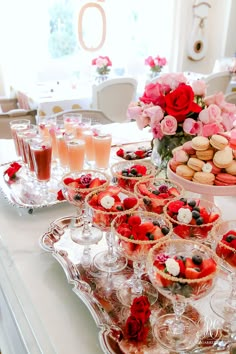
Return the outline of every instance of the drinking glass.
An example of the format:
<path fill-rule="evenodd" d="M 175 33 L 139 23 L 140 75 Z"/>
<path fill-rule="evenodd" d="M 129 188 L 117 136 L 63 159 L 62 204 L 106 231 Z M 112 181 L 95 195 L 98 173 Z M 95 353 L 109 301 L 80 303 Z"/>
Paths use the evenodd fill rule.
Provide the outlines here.
<path fill-rule="evenodd" d="M 174 312 L 173 314 L 167 314 L 159 317 L 153 327 L 153 331 L 156 338 L 163 347 L 175 352 L 187 352 L 193 348 L 198 343 L 200 336 L 199 329 L 196 323 L 184 315 L 187 300 L 197 300 L 205 296 L 213 289 L 219 269 L 218 258 L 215 252 L 208 247 L 196 241 L 185 240 L 181 239 L 161 239 L 151 249 L 148 254 L 147 265 L 149 277 L 152 283 L 161 294 L 172 300 Z"/>
<path fill-rule="evenodd" d="M 68 154 L 68 160 L 69 168 L 71 172 L 78 172 L 82 170 L 84 165 L 85 153 L 85 144 L 84 140 L 78 139 L 70 139 L 65 143 L 67 144 Z"/>
<path fill-rule="evenodd" d="M 82 117 L 80 122 L 76 123 L 75 126 L 75 135 L 78 139 L 82 139 L 83 137 L 83 133 L 88 130 L 90 129 L 91 125 L 91 118 L 86 117 Z"/>
<path fill-rule="evenodd" d="M 231 288 L 229 291 L 222 291 L 216 292 L 212 295 L 211 302 L 211 307 L 216 314 L 221 317 L 228 321 L 236 320 L 236 220 L 228 220 L 226 221 L 222 221 L 213 227 L 211 232 L 212 236 L 212 240 L 211 244 L 216 253 L 220 258 L 220 267 L 228 272 L 230 278 L 230 282 Z"/>
<path fill-rule="evenodd" d="M 49 192 L 48 187 L 48 183 L 50 179 L 51 175 L 52 148 L 51 142 L 50 138 L 44 138 L 35 138 L 30 140 L 30 149 L 34 166 L 35 175 L 40 187 L 41 195 L 42 202 L 49 202 L 52 196 Z"/>
<path fill-rule="evenodd" d="M 55 132 L 56 138 L 58 155 L 59 163 L 60 167 L 65 171 L 68 170 L 69 164 L 69 159 L 67 141 L 68 141 L 74 138 L 74 135 L 71 133 L 67 133 L 65 130 L 64 125 L 58 125 Z"/>
<path fill-rule="evenodd" d="M 97 134 L 97 131 L 94 129 L 88 129 L 84 131 L 83 132 L 83 138 L 85 142 L 85 151 L 86 163 L 90 166 L 94 166 L 95 164 L 95 154 L 94 141 L 93 136 Z"/>
<path fill-rule="evenodd" d="M 85 202 L 88 208 L 88 212 L 93 224 L 101 230 L 105 232 L 107 245 L 107 250 L 97 253 L 93 260 L 94 265 L 98 270 L 110 273 L 117 272 L 125 268 L 127 261 L 126 257 L 119 252 L 114 246 L 114 236 L 111 230 L 111 223 L 115 217 L 122 214 L 126 211 L 127 213 L 137 209 L 138 207 L 138 200 L 134 194 L 123 190 L 118 187 L 110 185 L 104 191 L 96 191 L 91 193 L 86 196 Z"/>
<path fill-rule="evenodd" d="M 81 122 L 82 118 L 82 114 L 78 113 L 65 113 L 64 115 L 63 113 L 63 118 L 64 126 L 66 133 L 74 133 L 75 131 L 75 125 Z"/>
<path fill-rule="evenodd" d="M 15 147 L 15 150 L 18 157 L 20 157 L 21 156 L 18 142 L 17 135 L 17 131 L 22 131 L 27 129 L 30 125 L 30 120 L 26 119 L 19 119 L 10 121 L 10 126 L 11 132 Z"/>
<path fill-rule="evenodd" d="M 118 216 L 112 221 L 112 231 L 118 240 L 118 247 L 122 254 L 124 254 L 131 263 L 133 267 L 134 275 L 129 279 L 123 283 L 117 291 L 117 296 L 121 303 L 126 306 L 130 306 L 135 298 L 141 296 L 147 296 L 151 305 L 156 301 L 158 294 L 156 289 L 149 281 L 142 280 L 142 276 L 147 273 L 146 262 L 149 250 L 162 238 L 171 236 L 171 232 L 172 228 L 171 223 L 162 216 L 144 211 L 140 211 L 136 211 Z"/>
<path fill-rule="evenodd" d="M 93 136 L 94 145 L 95 157 L 95 164 L 96 168 L 100 169 L 105 170 L 109 167 L 109 163 L 111 147 L 112 138 L 111 134 L 106 134 L 98 133 L 98 135 Z"/>
<path fill-rule="evenodd" d="M 37 124 L 39 128 L 39 132 L 41 136 L 45 138 L 50 137 L 50 129 L 55 128 L 56 124 L 56 116 L 52 115 L 47 115 L 49 116 L 37 116 L 36 119 Z"/>

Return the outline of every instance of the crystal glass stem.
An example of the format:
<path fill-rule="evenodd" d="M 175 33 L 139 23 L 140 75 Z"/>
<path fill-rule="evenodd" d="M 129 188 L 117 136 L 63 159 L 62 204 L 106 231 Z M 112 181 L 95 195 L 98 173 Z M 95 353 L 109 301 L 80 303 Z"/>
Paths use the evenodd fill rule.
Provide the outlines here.
<path fill-rule="evenodd" d="M 132 293 L 138 296 L 139 294 L 141 295 L 143 291 L 143 288 L 141 278 L 145 271 L 145 266 L 144 262 L 133 261 L 134 276 L 134 280 L 133 284 Z"/>
<path fill-rule="evenodd" d="M 171 326 L 170 327 L 171 335 L 174 336 L 178 336 L 178 337 L 184 334 L 184 325 L 181 320 L 181 316 L 182 316 L 185 310 L 186 304 L 184 300 L 180 301 L 179 299 L 175 299 L 173 302 L 173 306 L 175 317 L 173 322 Z"/>
<path fill-rule="evenodd" d="M 114 253 L 114 249 L 113 238 L 111 231 L 107 231 L 106 234 L 106 240 L 108 248 L 107 255 L 106 254 L 106 259 L 107 263 L 109 263 L 113 264 L 116 260 L 117 257 L 116 256 Z"/>

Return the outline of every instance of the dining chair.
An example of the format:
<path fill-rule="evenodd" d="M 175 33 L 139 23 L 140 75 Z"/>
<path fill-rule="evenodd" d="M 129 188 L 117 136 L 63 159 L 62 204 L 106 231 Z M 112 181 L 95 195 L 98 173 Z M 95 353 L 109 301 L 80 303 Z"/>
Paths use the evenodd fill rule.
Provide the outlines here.
<path fill-rule="evenodd" d="M 231 74 L 228 72 L 230 71 L 226 71 L 222 72 L 214 73 L 210 74 L 203 79 L 205 82 L 207 86 L 207 95 L 212 95 L 216 93 L 221 92 L 224 94 L 226 93 L 228 85 L 229 85 L 231 78 Z"/>
<path fill-rule="evenodd" d="M 127 120 L 127 116 L 126 114 L 128 107 L 129 103 L 133 100 L 135 100 L 137 88 L 137 80 L 133 78 L 129 77 L 125 77 L 121 78 L 117 78 L 109 79 L 99 84 L 93 85 L 92 90 L 92 108 L 102 110 L 109 119 L 114 122 L 123 122 Z"/>
<path fill-rule="evenodd" d="M 37 112 L 38 111 L 34 110 L 13 109 L 6 112 L 0 113 L 0 139 L 11 139 L 12 137 L 10 127 L 10 121 L 21 119 L 29 119 L 31 123 L 32 124 L 36 124 L 36 116 Z"/>
<path fill-rule="evenodd" d="M 63 116 L 64 114 L 73 113 L 78 113 L 82 114 L 83 117 L 87 117 L 92 119 L 91 120 L 92 125 L 99 124 L 106 124 L 113 123 L 101 110 L 91 109 L 74 109 L 70 110 L 66 110 L 55 114 L 56 118 L 60 120 Z"/>
<path fill-rule="evenodd" d="M 236 104 L 236 91 L 234 92 L 232 92 L 225 94 L 225 100 L 226 102 Z"/>

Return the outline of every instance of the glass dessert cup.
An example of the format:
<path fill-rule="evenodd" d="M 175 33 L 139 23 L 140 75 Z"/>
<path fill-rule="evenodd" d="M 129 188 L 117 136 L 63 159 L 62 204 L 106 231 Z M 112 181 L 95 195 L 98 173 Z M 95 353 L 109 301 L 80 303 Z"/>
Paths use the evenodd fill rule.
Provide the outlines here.
<path fill-rule="evenodd" d="M 135 298 L 143 295 L 148 297 L 150 305 L 154 303 L 158 297 L 158 293 L 155 287 L 150 282 L 142 280 L 142 275 L 146 274 L 146 263 L 148 252 L 160 239 L 164 237 L 166 238 L 170 236 L 172 228 L 171 223 L 162 216 L 144 211 L 137 210 L 129 213 L 118 216 L 112 221 L 112 232 L 118 240 L 118 246 L 121 253 L 125 255 L 133 267 L 134 275 L 122 284 L 117 291 L 117 296 L 121 303 L 126 306 L 130 306 Z"/>
<path fill-rule="evenodd" d="M 95 255 L 93 261 L 95 268 L 101 271 L 111 273 L 120 271 L 126 267 L 127 263 L 126 257 L 120 253 L 114 243 L 114 237 L 111 228 L 111 223 L 115 217 L 124 214 L 124 212 L 129 213 L 137 209 L 139 205 L 138 200 L 135 195 L 116 186 L 109 186 L 106 190 L 89 193 L 86 198 L 86 204 L 88 207 L 88 211 L 93 224 L 101 230 L 105 232 L 107 245 L 107 250 L 101 252 Z"/>
<path fill-rule="evenodd" d="M 220 267 L 225 270 L 229 273 L 231 289 L 227 291 L 222 291 L 216 292 L 212 295 L 211 300 L 211 307 L 214 312 L 219 316 L 223 318 L 227 322 L 231 322 L 232 320 L 236 321 L 236 220 L 229 220 L 227 221 L 222 221 L 213 227 L 211 232 L 212 236 L 212 247 L 220 259 Z"/>
<path fill-rule="evenodd" d="M 155 166 L 150 163 L 150 162 L 138 160 L 134 160 L 130 161 L 123 161 L 116 163 L 111 166 L 111 172 L 114 182 L 120 187 L 128 191 L 134 192 L 134 187 L 137 182 L 145 180 L 154 177 L 156 173 Z"/>
<path fill-rule="evenodd" d="M 163 213 L 163 209 L 166 204 L 172 199 L 176 198 L 185 192 L 183 188 L 180 184 L 168 179 L 156 178 L 155 177 L 144 181 L 140 181 L 135 184 L 134 188 L 134 192 L 140 200 L 140 207 L 144 210 L 151 212 L 160 214 Z"/>
<path fill-rule="evenodd" d="M 218 258 L 215 253 L 208 247 L 195 241 L 176 239 L 163 239 L 158 242 L 151 249 L 148 256 L 147 266 L 149 277 L 152 283 L 161 294 L 172 300 L 174 313 L 161 316 L 153 327 L 154 335 L 161 345 L 166 348 L 177 352 L 190 350 L 199 342 L 199 328 L 191 319 L 183 315 L 185 311 L 187 299 L 197 300 L 207 295 L 213 288 L 217 274 L 219 270 L 218 262 Z"/>
<path fill-rule="evenodd" d="M 101 231 L 97 228 L 89 224 L 85 201 L 85 197 L 90 193 L 96 191 L 101 190 L 105 188 L 109 185 L 110 180 L 109 176 L 102 172 L 97 171 L 88 169 L 89 170 L 82 170 L 79 172 L 72 172 L 65 174 L 62 178 L 62 192 L 65 198 L 68 202 L 76 207 L 77 217 L 81 219 L 81 227 L 76 229 L 76 231 L 73 236 L 73 241 L 79 244 L 86 245 L 97 243 L 101 239 L 102 235 Z"/>
<path fill-rule="evenodd" d="M 210 231 L 214 225 L 215 225 L 220 221 L 221 217 L 221 210 L 213 203 L 207 200 L 190 197 L 181 197 L 170 201 L 164 206 L 163 211 L 166 218 L 172 223 L 173 227 L 173 235 L 178 238 L 193 240 L 197 240 L 204 243 L 209 244 L 209 239 L 211 235 Z"/>

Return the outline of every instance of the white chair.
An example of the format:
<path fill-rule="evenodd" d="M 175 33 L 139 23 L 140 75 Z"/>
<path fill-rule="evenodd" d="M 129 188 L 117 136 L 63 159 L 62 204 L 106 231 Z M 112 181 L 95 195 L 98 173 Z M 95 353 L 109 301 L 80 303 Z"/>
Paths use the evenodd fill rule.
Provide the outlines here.
<path fill-rule="evenodd" d="M 87 109 L 88 110 L 82 109 L 73 109 L 71 110 L 66 110 L 55 114 L 56 118 L 60 120 L 63 116 L 64 114 L 71 113 L 78 113 L 82 114 L 83 117 L 86 117 L 91 118 L 92 125 L 99 124 L 106 124 L 113 123 L 101 110 Z"/>
<path fill-rule="evenodd" d="M 231 74 L 227 71 L 224 72 L 214 73 L 207 76 L 204 79 L 206 83 L 207 87 L 207 95 L 212 95 L 219 92 L 223 92 L 223 94 L 225 94 L 227 90 L 227 88 L 230 82 L 231 78 Z"/>
<path fill-rule="evenodd" d="M 236 104 L 236 90 L 235 92 L 231 92 L 225 95 L 225 100 L 226 102 Z"/>
<path fill-rule="evenodd" d="M 127 120 L 126 111 L 127 113 L 128 106 L 131 101 L 135 100 L 137 87 L 137 80 L 133 78 L 128 77 L 120 78 L 109 79 L 102 83 L 97 85 L 93 85 L 92 100 L 92 109 L 98 109 L 104 112 L 107 117 L 114 122 L 123 122 Z"/>

